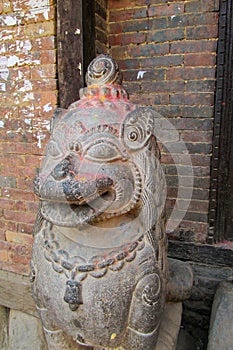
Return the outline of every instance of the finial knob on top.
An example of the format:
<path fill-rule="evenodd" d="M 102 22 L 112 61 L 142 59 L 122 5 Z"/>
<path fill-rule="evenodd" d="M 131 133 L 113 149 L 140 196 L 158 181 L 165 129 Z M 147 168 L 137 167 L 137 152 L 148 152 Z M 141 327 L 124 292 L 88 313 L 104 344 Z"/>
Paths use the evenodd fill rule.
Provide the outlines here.
<path fill-rule="evenodd" d="M 85 77 L 87 86 L 96 85 L 109 85 L 114 84 L 121 85 L 122 81 L 122 78 L 118 65 L 114 59 L 108 55 L 104 54 L 102 54 L 97 57 L 89 64 L 87 72 Z"/>

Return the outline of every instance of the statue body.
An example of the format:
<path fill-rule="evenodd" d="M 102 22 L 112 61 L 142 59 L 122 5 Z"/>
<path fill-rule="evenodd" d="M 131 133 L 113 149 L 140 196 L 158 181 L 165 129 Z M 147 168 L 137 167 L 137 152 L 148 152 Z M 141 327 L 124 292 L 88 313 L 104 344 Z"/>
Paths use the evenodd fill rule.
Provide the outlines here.
<path fill-rule="evenodd" d="M 49 349 L 76 349 L 84 347 L 98 349 L 133 349 L 150 350 L 155 348 L 166 295 L 166 242 L 163 213 L 165 185 L 158 159 L 158 148 L 153 133 L 155 113 L 152 109 L 139 107 L 130 103 L 124 90 L 121 86 L 120 74 L 117 65 L 109 56 L 101 55 L 90 63 L 87 74 L 87 87 L 81 91 L 81 99 L 70 106 L 68 110 L 58 112 L 53 120 L 52 133 L 40 173 L 35 180 L 35 192 L 41 200 L 35 230 L 32 265 L 33 293 L 46 335 Z"/>

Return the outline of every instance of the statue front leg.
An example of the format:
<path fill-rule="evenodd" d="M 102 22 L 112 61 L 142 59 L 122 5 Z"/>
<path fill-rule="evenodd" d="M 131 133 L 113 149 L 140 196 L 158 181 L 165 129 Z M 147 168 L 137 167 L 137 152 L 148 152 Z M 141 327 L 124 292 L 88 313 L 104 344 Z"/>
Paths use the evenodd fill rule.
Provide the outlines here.
<path fill-rule="evenodd" d="M 133 295 L 130 311 L 127 329 L 123 339 L 122 346 L 126 349 L 150 350 L 154 349 L 157 341 L 161 316 L 163 311 L 165 299 L 165 293 L 163 284 L 163 280 L 160 274 L 155 272 L 145 274 L 138 282 Z"/>
<path fill-rule="evenodd" d="M 63 331 L 54 326 L 53 322 L 51 322 L 50 317 L 49 317 L 46 309 L 42 307 L 42 309 L 37 307 L 38 312 L 42 321 L 43 329 L 46 339 L 48 347 L 48 350 L 61 350 L 59 349 L 66 350 L 91 350 L 94 348 L 80 345 Z"/>

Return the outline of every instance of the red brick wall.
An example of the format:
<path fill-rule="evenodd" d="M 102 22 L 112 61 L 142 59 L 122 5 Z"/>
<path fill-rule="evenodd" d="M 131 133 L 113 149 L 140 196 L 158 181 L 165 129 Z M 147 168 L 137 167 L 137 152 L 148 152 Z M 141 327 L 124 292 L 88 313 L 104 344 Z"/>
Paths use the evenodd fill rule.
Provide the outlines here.
<path fill-rule="evenodd" d="M 162 159 L 167 180 L 168 192 L 167 211 L 169 215 L 176 202 L 177 215 L 185 215 L 183 220 L 170 236 L 187 240 L 204 242 L 208 233 L 209 178 L 212 135 L 212 127 L 215 81 L 215 65 L 218 28 L 218 1 L 212 0 L 171 1 L 161 0 L 108 0 L 109 16 L 109 51 L 118 62 L 123 72 L 125 86 L 130 95 L 131 100 L 137 103 L 153 106 L 160 114 L 168 119 L 179 133 L 176 134 L 169 126 L 165 131 L 167 138 L 162 146 Z M 194 182 L 192 198 L 186 215 L 184 209 L 188 202 L 189 191 L 184 188 L 189 185 L 191 167 L 194 174 Z M 182 182 L 182 196 L 176 201 L 178 184 L 177 175 L 177 168 Z M 188 165 L 182 143 L 183 139 L 191 158 L 192 166 Z M 166 150 L 167 146 L 176 156 L 176 167 L 170 154 Z"/>
<path fill-rule="evenodd" d="M 37 204 L 32 190 L 34 177 L 36 173 L 36 169 L 39 165 L 48 133 L 49 123 L 53 109 L 57 101 L 56 80 L 56 67 L 55 62 L 56 56 L 54 40 L 55 31 L 54 8 L 50 0 L 27 1 L 17 0 L 5 1 L 0 1 L 1 40 L 0 45 L 0 269 L 27 274 L 29 270 L 29 265 L 32 243 L 32 238 L 31 234 L 37 208 Z"/>

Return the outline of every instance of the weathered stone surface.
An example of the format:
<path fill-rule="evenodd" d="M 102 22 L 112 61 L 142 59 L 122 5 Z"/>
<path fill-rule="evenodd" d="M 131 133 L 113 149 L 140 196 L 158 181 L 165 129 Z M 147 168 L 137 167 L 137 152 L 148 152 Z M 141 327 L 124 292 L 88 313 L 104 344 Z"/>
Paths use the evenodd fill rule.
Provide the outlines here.
<path fill-rule="evenodd" d="M 10 310 L 9 321 L 9 346 L 7 350 L 47 350 L 47 346 L 44 337 L 42 329 L 40 320 L 35 317 L 16 310 Z"/>
<path fill-rule="evenodd" d="M 7 335 L 8 329 L 8 323 L 7 310 L 5 307 L 1 306 L 0 307 L 0 349 L 3 350 L 7 350 L 8 344 L 8 339 Z"/>
<path fill-rule="evenodd" d="M 222 282 L 217 289 L 212 308 L 209 335 L 208 350 L 233 350 L 233 283 L 227 282 Z"/>
<path fill-rule="evenodd" d="M 176 350 L 177 339 L 179 333 L 182 314 L 182 303 L 166 303 L 163 315 L 161 321 L 160 329 L 157 344 L 155 350 Z"/>

